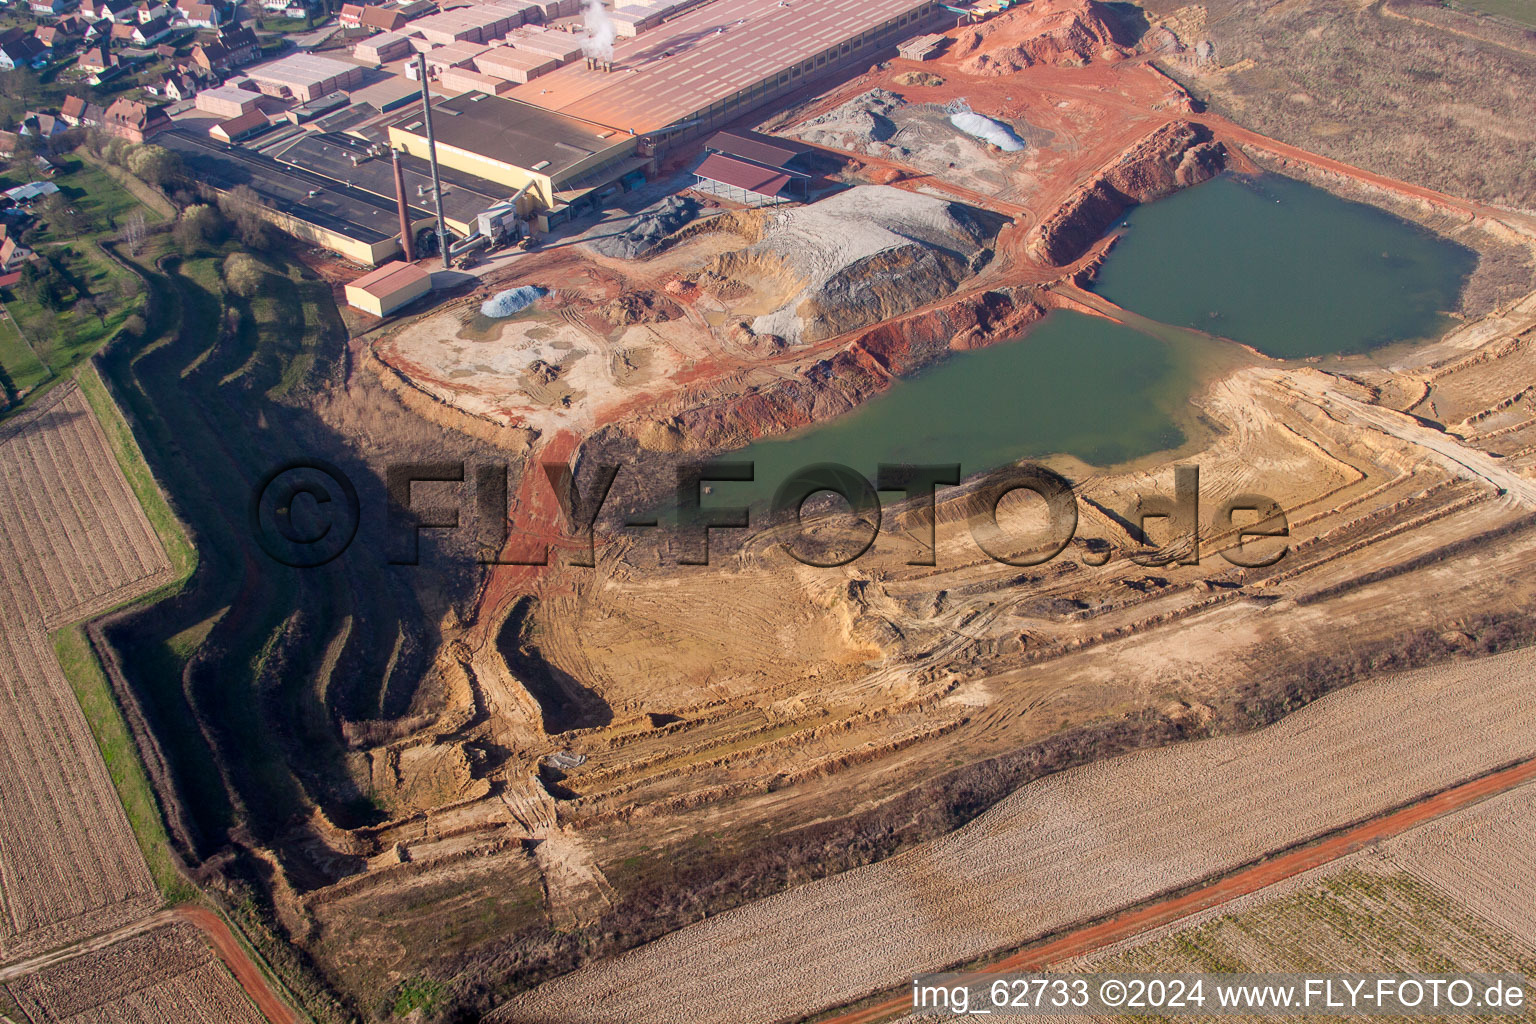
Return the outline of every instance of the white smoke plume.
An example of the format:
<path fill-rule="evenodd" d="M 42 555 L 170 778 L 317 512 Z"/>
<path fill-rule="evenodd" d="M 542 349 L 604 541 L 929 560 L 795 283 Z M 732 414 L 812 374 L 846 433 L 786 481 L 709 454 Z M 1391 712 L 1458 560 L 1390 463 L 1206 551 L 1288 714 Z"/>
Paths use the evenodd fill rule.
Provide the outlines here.
<path fill-rule="evenodd" d="M 611 63 L 614 53 L 613 46 L 616 35 L 616 31 L 601 0 L 586 0 L 584 11 L 584 36 L 582 45 L 584 53 L 587 57 Z"/>

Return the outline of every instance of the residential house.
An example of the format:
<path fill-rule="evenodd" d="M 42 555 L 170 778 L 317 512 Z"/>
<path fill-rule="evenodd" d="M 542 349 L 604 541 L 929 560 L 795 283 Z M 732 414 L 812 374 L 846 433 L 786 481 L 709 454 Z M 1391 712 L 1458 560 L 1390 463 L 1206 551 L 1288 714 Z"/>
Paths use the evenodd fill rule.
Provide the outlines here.
<path fill-rule="evenodd" d="M 168 36 L 175 30 L 168 17 L 162 17 L 133 27 L 132 40 L 137 46 L 150 46 Z"/>
<path fill-rule="evenodd" d="M 216 42 L 194 44 L 192 51 L 192 59 L 194 64 L 210 72 L 232 67 L 227 48 Z"/>
<path fill-rule="evenodd" d="M 67 29 L 60 25 L 40 25 L 34 33 L 34 37 L 45 47 L 52 51 L 56 51 L 67 48 L 74 41 L 74 37 Z"/>
<path fill-rule="evenodd" d="M 136 33 L 140 26 L 135 22 L 113 21 L 109 37 L 110 42 L 128 44 L 133 42 Z"/>
<path fill-rule="evenodd" d="M 99 124 L 104 109 L 79 97 L 71 95 L 66 97 L 61 109 L 60 118 L 71 127 L 92 127 Z"/>
<path fill-rule="evenodd" d="M 119 65 L 119 57 L 108 49 L 106 43 L 87 48 L 77 60 L 76 66 L 84 71 L 94 73 L 101 73 Z"/>
<path fill-rule="evenodd" d="M 409 20 L 407 14 L 397 7 L 368 6 L 363 9 L 361 17 L 361 27 L 383 32 L 393 32 L 401 30 Z"/>
<path fill-rule="evenodd" d="M 0 240 L 0 270 L 8 272 L 18 269 L 23 263 L 32 258 L 33 254 L 30 249 L 20 244 L 7 233 L 5 237 Z"/>
<path fill-rule="evenodd" d="M 209 3 L 182 2 L 178 8 L 181 19 L 188 25 L 201 28 L 217 28 L 221 22 L 219 6 Z"/>
<path fill-rule="evenodd" d="M 133 0 L 82 0 L 79 15 L 89 21 L 106 20 L 110 22 L 116 20 L 120 17 L 131 16 L 136 19 L 137 11 Z"/>
<path fill-rule="evenodd" d="M 162 19 L 169 21 L 173 18 L 173 9 L 165 4 L 142 4 L 137 9 L 137 20 L 139 24 L 143 24 Z"/>
<path fill-rule="evenodd" d="M 30 0 L 30 9 L 34 14 L 54 16 L 62 14 L 73 6 L 75 0 Z"/>
<path fill-rule="evenodd" d="M 12 70 L 18 67 L 29 66 L 48 53 L 48 48 L 34 36 L 24 34 L 18 38 L 8 42 L 0 43 L 0 70 Z"/>
<path fill-rule="evenodd" d="M 20 132 L 24 135 L 28 135 L 41 139 L 50 139 L 68 130 L 70 126 L 60 117 L 49 113 L 29 111 L 21 123 Z"/>
<path fill-rule="evenodd" d="M 120 97 L 107 107 L 103 115 L 100 126 L 107 133 L 134 142 L 141 143 L 157 132 L 172 125 L 170 119 L 163 108 L 149 106 L 143 103 Z"/>
<path fill-rule="evenodd" d="M 366 28 L 384 32 L 397 31 L 406 24 L 408 16 L 398 7 L 359 2 L 343 4 L 337 19 L 346 28 Z"/>
<path fill-rule="evenodd" d="M 138 10 L 133 0 L 103 0 L 97 5 L 96 10 L 98 19 L 114 23 L 125 22 L 137 22 Z"/>
<path fill-rule="evenodd" d="M 19 137 L 17 133 L 8 131 L 0 131 L 0 157 L 9 157 L 14 155 L 19 144 Z"/>
<path fill-rule="evenodd" d="M 221 29 L 218 34 L 218 43 L 225 47 L 230 66 L 241 66 L 258 60 L 261 55 L 261 45 L 253 30 L 247 25 L 235 24 Z"/>
<path fill-rule="evenodd" d="M 182 73 L 174 73 L 167 76 L 163 83 L 162 92 L 168 97 L 178 102 L 192 98 L 198 90 L 197 82 L 190 75 Z"/>

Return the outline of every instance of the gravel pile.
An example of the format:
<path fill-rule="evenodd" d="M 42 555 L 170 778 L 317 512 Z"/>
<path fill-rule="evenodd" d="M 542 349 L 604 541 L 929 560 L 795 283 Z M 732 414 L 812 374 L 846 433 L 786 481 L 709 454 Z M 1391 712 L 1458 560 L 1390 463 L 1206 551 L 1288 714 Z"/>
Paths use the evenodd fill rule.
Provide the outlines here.
<path fill-rule="evenodd" d="M 694 199 L 676 196 L 670 196 L 641 211 L 624 231 L 592 240 L 591 245 L 602 254 L 613 258 L 632 259 L 646 255 L 666 237 L 692 221 L 698 214 L 700 207 Z"/>

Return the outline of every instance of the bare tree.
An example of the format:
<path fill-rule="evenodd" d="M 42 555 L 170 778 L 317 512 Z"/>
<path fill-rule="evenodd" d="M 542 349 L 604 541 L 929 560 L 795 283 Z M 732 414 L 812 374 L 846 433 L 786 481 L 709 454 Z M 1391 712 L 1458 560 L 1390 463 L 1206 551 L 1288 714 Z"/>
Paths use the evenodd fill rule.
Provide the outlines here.
<path fill-rule="evenodd" d="M 121 234 L 124 243 L 130 255 L 136 255 L 140 252 L 146 236 L 146 220 L 142 210 L 135 210 L 124 222 Z"/>

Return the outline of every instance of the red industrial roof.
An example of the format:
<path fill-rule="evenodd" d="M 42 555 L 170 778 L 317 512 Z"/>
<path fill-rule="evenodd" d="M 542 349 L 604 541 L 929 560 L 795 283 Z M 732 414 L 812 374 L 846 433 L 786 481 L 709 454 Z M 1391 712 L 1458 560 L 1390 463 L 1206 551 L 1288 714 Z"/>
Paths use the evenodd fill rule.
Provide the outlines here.
<path fill-rule="evenodd" d="M 706 144 L 706 148 L 733 156 L 744 158 L 760 164 L 781 168 L 801 153 L 802 149 L 756 133 L 721 131 L 712 136 Z"/>
<path fill-rule="evenodd" d="M 222 136 L 224 141 L 233 142 L 268 124 L 269 119 L 267 114 L 257 109 L 223 121 L 209 129 L 209 134 L 219 133 L 215 137 Z"/>
<path fill-rule="evenodd" d="M 509 94 L 516 98 L 590 122 L 641 133 L 657 130 L 696 114 L 746 88 L 789 71 L 791 67 L 902 16 L 915 13 L 924 18 L 933 6 L 929 0 L 712 0 L 667 21 L 648 32 L 615 41 L 613 72 L 587 69 L 582 61 L 567 65 Z"/>
<path fill-rule="evenodd" d="M 778 197 L 790 181 L 790 174 L 774 169 L 761 166 L 718 153 L 707 156 L 695 172 L 700 177 L 769 197 Z"/>
<path fill-rule="evenodd" d="M 430 278 L 429 272 L 413 264 L 408 264 L 398 260 L 392 260 L 383 264 L 369 273 L 349 283 L 349 287 L 359 288 L 376 297 L 382 298 L 419 281 Z"/>

